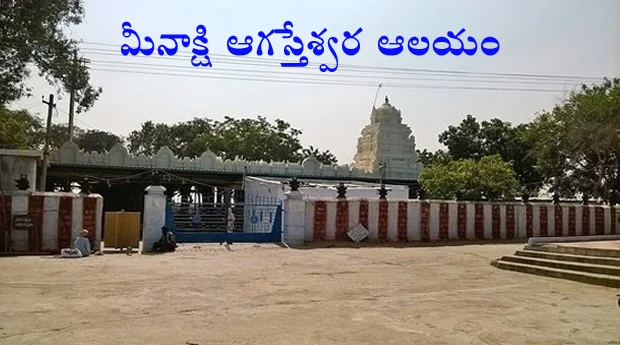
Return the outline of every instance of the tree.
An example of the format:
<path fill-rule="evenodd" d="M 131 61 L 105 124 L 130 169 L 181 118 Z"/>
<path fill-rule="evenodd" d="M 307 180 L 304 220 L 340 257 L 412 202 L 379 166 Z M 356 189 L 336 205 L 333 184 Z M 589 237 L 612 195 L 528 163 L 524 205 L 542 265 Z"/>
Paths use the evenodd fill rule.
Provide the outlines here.
<path fill-rule="evenodd" d="M 205 151 L 210 150 L 223 159 L 242 159 L 256 161 L 285 161 L 296 162 L 300 160 L 302 156 L 300 152 L 302 147 L 299 141 L 300 130 L 293 128 L 288 122 L 278 119 L 271 123 L 263 117 L 259 116 L 255 119 L 246 118 L 242 119 L 227 117 L 222 121 L 207 119 L 196 118 L 190 121 L 178 123 L 173 125 L 155 124 L 150 121 L 143 123 L 140 130 L 132 131 L 128 138 L 130 152 L 136 154 L 153 155 L 163 146 L 168 146 L 177 156 L 195 158 Z"/>
<path fill-rule="evenodd" d="M 171 127 L 171 135 L 177 141 L 173 144 L 180 156 L 187 157 L 198 157 L 205 151 L 205 147 L 201 142 L 201 137 L 207 135 L 212 134 L 217 123 L 214 120 L 206 118 L 195 118 L 189 121 L 180 123 Z"/>
<path fill-rule="evenodd" d="M 38 150 L 42 149 L 45 138 L 45 129 L 40 118 L 31 114 L 25 110 L 9 110 L 0 106 L 0 148 L 9 149 L 29 149 Z M 78 127 L 74 127 L 75 142 L 79 147 L 87 152 L 103 152 L 110 149 L 118 143 L 124 143 L 121 138 L 111 133 L 98 130 L 91 130 L 85 131 Z M 68 139 L 68 124 L 52 124 L 50 128 L 50 149 L 59 149 Z"/>
<path fill-rule="evenodd" d="M 97 130 L 89 130 L 84 132 L 80 130 L 79 134 L 76 135 L 75 142 L 80 148 L 87 152 L 93 152 L 102 153 L 109 150 L 117 144 L 123 144 L 123 140 L 118 136 L 109 132 Z M 74 127 L 74 134 L 76 129 L 79 129 Z"/>
<path fill-rule="evenodd" d="M 32 115 L 27 110 L 10 110 L 0 106 L 0 148 L 7 149 L 32 149 L 37 148 L 37 134 L 42 128 L 40 119 Z"/>
<path fill-rule="evenodd" d="M 489 121 L 478 122 L 472 115 L 468 115 L 458 126 L 449 126 L 447 130 L 439 135 L 439 142 L 445 145 L 448 149 L 448 154 L 454 159 L 470 159 L 477 160 L 490 155 L 499 155 L 503 161 L 512 163 L 519 182 L 526 191 L 531 194 L 536 194 L 542 186 L 543 178 L 537 166 L 533 151 L 533 145 L 528 139 L 529 125 L 523 124 L 516 126 L 496 118 Z"/>
<path fill-rule="evenodd" d="M 73 131 L 74 136 L 73 141 L 80 149 L 86 152 L 93 152 L 102 153 L 109 150 L 115 145 L 119 143 L 122 144 L 123 142 L 122 138 L 112 133 L 95 129 L 86 131 L 79 127 L 74 126 Z M 68 131 L 68 124 L 52 124 L 50 128 L 50 149 L 58 149 L 69 140 Z M 37 146 L 41 147 L 43 145 L 45 136 L 45 130 L 43 129 L 35 133 Z"/>
<path fill-rule="evenodd" d="M 312 147 L 314 146 L 310 146 L 302 150 L 302 158 L 304 159 L 308 157 L 313 157 L 319 162 L 325 165 L 332 165 L 337 164 L 338 160 L 329 150 L 322 151 L 322 153 L 319 149 Z"/>
<path fill-rule="evenodd" d="M 135 130 L 130 133 L 128 137 L 128 149 L 131 154 L 151 156 L 155 154 L 159 148 L 166 146 L 170 147 L 177 155 L 180 153 L 175 144 L 175 138 L 173 138 L 170 126 L 163 124 L 155 124 L 151 121 L 143 123 L 140 130 Z"/>
<path fill-rule="evenodd" d="M 288 123 L 277 118 L 273 124 L 269 122 L 263 116 L 258 116 L 257 119 L 246 118 L 242 119 L 236 119 L 229 117 L 225 117 L 224 121 L 216 121 L 212 133 L 205 133 L 201 138 L 204 147 L 224 159 L 241 159 L 251 161 L 283 161 L 296 162 L 300 160 L 299 152 L 302 147 L 299 141 L 300 130 L 294 128 Z"/>
<path fill-rule="evenodd" d="M 50 149 L 58 149 L 65 143 L 69 140 L 68 128 L 68 124 L 52 124 L 50 128 Z M 73 131 L 74 135 L 74 142 L 82 149 L 84 149 L 78 142 L 77 138 L 84 134 L 84 130 L 78 127 L 74 127 Z M 37 143 L 38 141 L 42 147 L 45 139 L 45 129 L 40 130 L 42 131 L 37 132 Z"/>
<path fill-rule="evenodd" d="M 519 186 L 511 163 L 504 162 L 499 155 L 484 156 L 480 160 L 466 159 L 455 160 L 447 163 L 432 163 L 424 168 L 420 176 L 420 180 L 426 193 L 430 198 L 454 200 L 492 200 L 513 198 Z"/>
<path fill-rule="evenodd" d="M 425 166 L 434 163 L 438 163 L 447 164 L 452 159 L 448 152 L 442 150 L 438 150 L 434 152 L 425 149 L 421 151 L 416 149 L 420 162 Z"/>
<path fill-rule="evenodd" d="M 472 115 L 467 115 L 465 119 L 457 126 L 451 126 L 439 135 L 439 142 L 447 147 L 451 157 L 457 160 L 462 159 L 478 159 L 485 155 L 483 148 L 483 139 L 481 136 L 481 126 Z"/>
<path fill-rule="evenodd" d="M 4 106 L 11 102 L 30 95 L 31 89 L 26 83 L 31 74 L 30 66 L 36 66 L 40 74 L 51 84 L 68 91 L 72 89 L 76 90 L 77 114 L 92 107 L 103 89 L 91 86 L 89 72 L 84 64 L 75 64 L 74 57 L 78 54 L 77 41 L 68 38 L 65 33 L 67 27 L 81 24 L 84 14 L 82 0 L 30 0 L 28 1 L 0 1 L 0 105 Z"/>
<path fill-rule="evenodd" d="M 617 131 L 620 127 L 620 79 L 611 80 L 606 78 L 600 85 L 587 86 L 583 85 L 581 90 L 572 93 L 551 111 L 543 112 L 533 122 L 529 140 L 533 143 L 535 155 L 548 183 L 553 191 L 564 197 L 573 197 L 578 194 L 599 198 L 607 202 L 618 202 L 620 190 L 620 138 Z"/>

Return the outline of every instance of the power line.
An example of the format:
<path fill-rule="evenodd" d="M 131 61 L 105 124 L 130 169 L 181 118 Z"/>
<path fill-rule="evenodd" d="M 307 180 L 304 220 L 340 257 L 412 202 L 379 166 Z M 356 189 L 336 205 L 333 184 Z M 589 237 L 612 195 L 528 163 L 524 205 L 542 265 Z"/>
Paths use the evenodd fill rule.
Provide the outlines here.
<path fill-rule="evenodd" d="M 385 74 L 397 74 L 388 67 L 388 71 L 367 70 L 365 71 L 353 70 L 349 72 L 354 73 L 366 72 L 366 74 L 316 74 L 280 69 L 277 73 L 272 70 L 223 68 L 208 70 L 194 68 L 190 66 L 183 66 L 164 64 L 154 64 L 141 62 L 97 60 L 94 65 L 105 67 L 136 67 L 136 69 L 125 69 L 121 70 L 110 68 L 105 69 L 99 68 L 94 70 L 106 72 L 161 75 L 170 76 L 196 77 L 196 74 L 209 73 L 201 75 L 206 78 L 251 81 L 346 86 L 368 87 L 374 86 L 386 79 L 401 81 L 421 80 L 435 82 L 508 84 L 519 85 L 519 87 L 508 87 L 502 88 L 485 86 L 423 85 L 389 84 L 385 85 L 395 88 L 417 88 L 455 90 L 515 91 L 526 92 L 550 92 L 557 93 L 566 91 L 582 84 L 584 82 L 575 80 L 571 83 L 570 78 L 579 78 L 568 76 L 541 76 L 545 77 L 564 78 L 559 80 L 545 79 L 533 79 L 529 77 L 517 76 L 509 78 L 504 74 L 494 75 L 490 72 L 483 75 L 468 74 L 465 80 L 462 75 L 455 75 L 450 79 L 445 77 L 448 73 L 464 71 L 439 71 L 447 73 L 437 74 L 442 78 L 428 78 L 429 72 L 439 70 L 426 70 L 422 73 L 414 69 L 405 69 L 408 73 L 400 73 L 396 76 L 386 76 Z M 240 64 L 271 68 L 280 67 L 263 61 L 257 62 L 253 61 L 261 58 L 250 57 L 246 58 L 226 56 L 226 60 L 239 60 L 237 61 L 222 61 L 226 64 Z M 118 52 L 114 52 L 108 49 L 96 49 L 91 54 L 100 55 L 119 56 Z M 551 85 L 562 86 L 562 89 L 523 88 L 524 84 L 541 86 Z M 178 61 L 187 61 L 181 56 L 162 56 L 158 58 Z M 150 67 L 168 70 L 166 71 L 145 71 L 138 67 Z M 192 70 L 191 75 L 179 73 L 173 70 Z M 427 78 L 406 76 L 407 74 L 422 75 Z M 136 56 L 129 59 L 139 58 L 149 58 L 146 56 Z M 367 73 L 378 73 L 384 75 L 371 75 Z M 303 81 L 299 76 L 310 78 Z M 273 61 L 282 61 L 275 59 L 269 59 Z M 251 60 L 246 63 L 242 60 Z"/>
<path fill-rule="evenodd" d="M 94 126 L 90 125 L 87 123 L 78 119 L 75 119 L 75 121 L 82 124 L 88 128 L 91 129 L 97 129 Z"/>
<path fill-rule="evenodd" d="M 43 105 L 39 103 L 40 104 L 33 104 L 26 106 L 17 108 L 9 109 L 10 111 L 14 111 L 27 110 L 41 106 Z"/>
<path fill-rule="evenodd" d="M 431 73 L 448 74 L 473 75 L 486 76 L 517 77 L 551 79 L 566 79 L 589 80 L 600 80 L 603 78 L 597 77 L 573 76 L 562 75 L 540 74 L 510 73 L 486 72 L 477 72 L 457 70 L 429 69 L 408 68 L 349 64 L 340 64 L 339 68 L 373 69 L 376 70 L 402 72 Z M 295 60 L 283 60 L 275 58 L 249 57 L 248 56 L 240 57 L 230 55 L 214 53 L 210 53 L 209 56 L 222 57 L 230 59 L 267 62 L 270 61 L 273 63 L 288 62 L 299 62 Z M 120 48 L 121 44 L 117 44 L 93 42 L 82 42 L 82 44 L 95 46 Z M 317 66 L 323 63 L 331 64 L 331 62 L 315 62 L 308 65 Z M 191 56 L 192 54 L 180 52 L 176 55 L 182 55 Z M 105 51 L 113 51 L 115 50 L 98 49 Z M 86 48 L 96 50 L 98 48 Z"/>
<path fill-rule="evenodd" d="M 219 186 L 212 185 L 187 178 L 176 175 L 160 169 L 151 169 L 136 174 L 125 176 L 111 178 L 107 178 L 98 176 L 85 174 L 81 173 L 77 173 L 69 169 L 64 167 L 59 167 L 65 171 L 69 174 L 79 178 L 88 178 L 89 180 L 101 182 L 112 183 L 118 184 L 120 180 L 121 181 L 125 180 L 129 180 L 133 178 L 143 176 L 149 174 L 155 173 L 159 173 L 163 175 L 167 175 L 174 178 L 184 181 L 188 182 L 196 186 L 204 186 L 213 188 L 217 188 Z"/>
<path fill-rule="evenodd" d="M 511 84 L 557 85 L 567 86 L 567 81 L 548 81 L 542 80 L 530 81 L 508 80 L 482 80 L 472 79 L 444 78 L 440 79 L 423 77 L 393 76 L 389 75 L 383 76 L 374 76 L 365 74 L 361 75 L 349 74 L 340 74 L 336 76 L 327 76 L 330 78 L 335 78 L 372 79 L 375 85 L 378 79 L 382 80 L 389 79 L 394 80 L 413 81 L 456 82 L 484 83 Z M 233 75 L 240 73 L 243 76 L 269 77 L 272 76 L 280 77 L 287 76 L 298 76 L 319 77 L 315 74 L 304 72 L 297 72 L 288 70 L 277 72 L 266 70 L 250 69 L 218 68 L 212 71 L 218 73 L 227 72 Z M 168 69 L 173 69 L 190 70 L 193 72 L 200 72 L 205 70 L 197 69 L 191 66 L 183 66 L 164 64 L 158 64 L 124 61 L 96 60 L 92 60 L 94 65 L 106 65 L 114 67 L 154 67 Z M 324 77 L 319 80 L 326 80 Z"/>
<path fill-rule="evenodd" d="M 76 118 L 74 120 L 90 128 L 91 129 L 96 129 L 96 127 L 88 124 L 88 123 L 85 122 Z M 69 115 L 69 113 L 61 108 L 57 107 L 62 112 L 66 115 Z"/>
<path fill-rule="evenodd" d="M 419 68 L 394 67 L 373 65 L 347 64 L 339 64 L 339 69 L 360 70 L 376 73 L 407 73 L 431 75 L 453 75 L 475 77 L 522 79 L 549 79 L 562 81 L 597 82 L 602 82 L 602 77 L 548 74 L 489 72 L 481 72 L 457 70 Z M 274 67 L 281 67 L 279 63 L 286 62 L 298 63 L 298 60 L 276 58 L 272 57 L 244 56 L 236 56 L 231 54 L 211 53 L 207 56 L 222 58 L 217 60 L 217 64 L 224 64 L 239 63 L 247 65 L 252 64 Z M 77 42 L 83 47 L 79 50 L 93 54 L 100 54 L 111 53 L 115 56 L 119 56 L 120 48 L 124 43 L 109 43 L 89 41 Z M 172 56 L 160 56 L 155 53 L 153 57 L 161 59 L 180 59 L 193 56 L 191 53 L 182 51 Z M 320 61 L 318 62 L 309 62 L 308 66 L 318 66 L 322 64 L 334 65 L 334 61 Z M 126 58 L 149 58 L 149 56 L 139 55 Z"/>
<path fill-rule="evenodd" d="M 421 72 L 411 71 L 392 70 L 393 68 L 384 71 L 376 69 L 345 68 L 340 65 L 340 69 L 354 73 L 372 73 L 380 75 L 373 77 L 383 77 L 387 74 L 397 74 L 401 79 L 403 75 L 430 76 L 441 77 L 428 80 L 451 81 L 444 78 L 448 76 L 463 78 L 463 77 L 483 79 L 478 81 L 497 82 L 504 80 L 509 80 L 512 82 L 519 80 L 524 80 L 520 83 L 551 83 L 551 81 L 563 84 L 568 82 L 581 83 L 588 82 L 584 79 L 567 79 L 569 78 L 552 79 L 548 78 L 544 79 L 539 79 L 524 77 L 487 76 L 481 75 L 467 75 L 455 74 L 451 75 L 444 73 Z M 216 62 L 218 64 L 231 65 L 254 66 L 268 68 L 278 68 L 278 74 L 282 75 L 291 72 L 284 72 L 284 69 L 278 64 L 269 63 L 264 61 L 242 61 L 247 58 L 237 57 L 228 57 Z M 184 61 L 186 64 L 190 54 L 185 59 L 182 55 L 185 53 L 180 53 L 174 56 L 154 56 L 161 60 Z M 99 51 L 84 50 L 86 54 L 109 56 L 119 57 L 118 53 L 107 50 Z M 139 55 L 130 57 L 127 59 L 147 59 L 152 57 Z M 320 73 L 321 76 L 335 77 L 342 76 L 341 74 L 328 74 Z M 592 78 L 589 82 L 600 82 L 603 78 Z M 217 68 L 218 71 L 222 71 L 226 68 Z M 195 70 L 201 69 L 186 66 Z M 316 62 L 314 65 L 320 65 Z M 314 76 L 320 76 L 315 73 Z M 277 60 L 279 62 L 285 60 Z M 464 81 L 470 80 L 460 79 Z M 314 72 L 307 72 L 309 74 Z"/>
<path fill-rule="evenodd" d="M 95 71 L 146 75 L 155 75 L 181 77 L 188 77 L 210 79 L 235 80 L 243 81 L 266 82 L 297 84 L 305 84 L 328 85 L 341 86 L 364 87 L 376 87 L 377 83 L 369 83 L 342 81 L 329 81 L 298 79 L 279 79 L 275 77 L 270 78 L 266 77 L 256 77 L 250 76 L 246 77 L 214 74 L 182 73 L 168 73 L 149 71 L 96 68 L 90 68 Z M 566 91 L 555 89 L 514 88 L 479 87 L 471 86 L 446 86 L 434 85 L 412 84 L 399 84 L 383 83 L 385 87 L 396 88 L 431 89 L 454 90 L 474 90 L 497 91 L 545 92 L 549 92 L 556 93 Z"/>
<path fill-rule="evenodd" d="M 132 178 L 141 176 L 157 171 L 154 169 L 150 169 L 146 171 L 131 175 L 111 178 L 107 178 L 91 175 L 80 173 L 76 173 L 69 169 L 64 167 L 60 167 L 61 169 L 66 171 L 69 174 L 78 177 L 91 179 L 95 181 L 112 182 L 131 179 Z"/>
<path fill-rule="evenodd" d="M 217 186 L 211 185 L 197 181 L 179 176 L 168 172 L 163 170 L 157 170 L 162 174 L 167 175 L 190 183 L 197 186 L 204 186 L 212 188 L 218 188 Z"/>

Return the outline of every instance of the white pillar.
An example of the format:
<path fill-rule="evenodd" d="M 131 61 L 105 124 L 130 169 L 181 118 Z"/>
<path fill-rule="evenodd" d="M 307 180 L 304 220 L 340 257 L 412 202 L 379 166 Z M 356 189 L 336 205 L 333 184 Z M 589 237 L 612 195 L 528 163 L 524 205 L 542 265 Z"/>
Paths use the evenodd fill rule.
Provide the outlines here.
<path fill-rule="evenodd" d="M 299 244 L 303 243 L 305 239 L 306 207 L 306 203 L 301 192 L 297 191 L 290 191 L 285 194 L 285 199 L 283 205 L 284 211 L 284 215 L 283 219 L 284 223 L 284 235 L 283 233 L 284 242 L 288 244 Z"/>
<path fill-rule="evenodd" d="M 149 186 L 145 189 L 146 193 L 144 200 L 144 211 L 142 245 L 142 253 L 150 252 L 154 243 L 158 241 L 161 236 L 162 232 L 161 228 L 165 225 L 166 199 L 166 195 L 165 194 L 166 188 L 162 186 Z"/>

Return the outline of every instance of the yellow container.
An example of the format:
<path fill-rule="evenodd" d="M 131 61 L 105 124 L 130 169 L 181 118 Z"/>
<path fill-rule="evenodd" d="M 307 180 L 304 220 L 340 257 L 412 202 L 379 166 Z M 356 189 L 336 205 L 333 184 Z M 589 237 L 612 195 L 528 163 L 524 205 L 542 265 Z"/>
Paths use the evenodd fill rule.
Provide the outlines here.
<path fill-rule="evenodd" d="M 107 248 L 114 248 L 121 249 L 131 247 L 137 249 L 139 245 L 141 222 L 141 212 L 127 212 L 121 211 L 119 212 L 106 212 L 105 215 L 104 246 Z"/>

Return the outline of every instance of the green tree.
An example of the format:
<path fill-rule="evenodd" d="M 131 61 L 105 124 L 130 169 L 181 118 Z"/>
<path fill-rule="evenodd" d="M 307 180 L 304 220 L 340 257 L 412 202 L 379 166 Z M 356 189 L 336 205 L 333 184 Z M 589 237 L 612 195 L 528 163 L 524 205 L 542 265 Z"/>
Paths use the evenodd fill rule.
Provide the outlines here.
<path fill-rule="evenodd" d="M 313 157 L 319 162 L 325 165 L 332 165 L 337 164 L 338 161 L 335 155 L 330 152 L 329 150 L 321 151 L 313 146 L 309 146 L 309 147 L 302 150 L 302 158 L 304 159 L 308 157 Z"/>
<path fill-rule="evenodd" d="M 483 156 L 480 160 L 466 159 L 455 160 L 445 163 L 432 163 L 424 168 L 420 176 L 420 180 L 428 197 L 436 199 L 483 200 L 512 199 L 518 190 L 519 186 L 511 163 L 504 162 L 499 155 Z"/>
<path fill-rule="evenodd" d="M 166 146 L 170 147 L 177 155 L 180 153 L 175 145 L 175 139 L 172 135 L 172 131 L 170 126 L 162 123 L 160 124 L 155 124 L 151 121 L 143 123 L 140 130 L 135 130 L 130 133 L 128 137 L 128 149 L 131 154 L 151 156 L 155 154 L 161 147 Z"/>
<path fill-rule="evenodd" d="M 241 159 L 259 161 L 285 161 L 296 162 L 300 160 L 302 156 L 300 152 L 302 148 L 299 139 L 301 131 L 292 127 L 288 122 L 278 119 L 271 123 L 263 117 L 259 116 L 255 119 L 248 118 L 238 119 L 227 117 L 222 121 L 196 118 L 190 121 L 178 123 L 173 125 L 155 124 L 150 121 L 143 123 L 141 129 L 132 131 L 128 137 L 129 151 L 134 154 L 154 155 L 162 146 L 168 146 L 177 156 L 194 158 L 198 156 L 208 149 L 223 159 Z"/>
<path fill-rule="evenodd" d="M 69 140 L 68 129 L 68 124 L 52 124 L 50 128 L 50 149 L 58 149 L 65 143 Z M 78 127 L 74 126 L 73 133 L 74 131 L 74 142 L 82 149 L 84 149 L 77 140 L 84 132 L 84 130 Z M 36 141 L 42 146 L 44 142 L 45 138 L 45 128 L 44 128 L 36 134 L 37 138 Z"/>
<path fill-rule="evenodd" d="M 7 149 L 36 149 L 39 143 L 37 142 L 38 134 L 42 130 L 41 120 L 37 117 L 24 110 L 10 110 L 0 106 L 0 148 Z"/>
<path fill-rule="evenodd" d="M 85 130 L 79 127 L 74 126 L 73 130 L 74 136 L 73 140 L 78 147 L 86 152 L 93 152 L 102 153 L 109 150 L 118 143 L 122 144 L 123 142 L 122 138 L 112 133 L 95 129 L 89 130 Z M 55 150 L 59 148 L 68 141 L 68 124 L 52 124 L 50 128 L 50 148 Z M 45 136 L 45 130 L 41 129 L 35 133 L 37 146 L 41 147 L 43 145 Z"/>
<path fill-rule="evenodd" d="M 421 150 L 416 150 L 420 161 L 424 166 L 434 163 L 440 163 L 445 164 L 452 160 L 452 159 L 448 152 L 442 150 L 438 150 L 434 152 L 430 151 L 426 149 Z"/>
<path fill-rule="evenodd" d="M 26 83 L 31 74 L 31 67 L 36 66 L 41 75 L 51 84 L 66 90 L 73 88 L 76 92 L 77 113 L 88 110 L 98 98 L 103 89 L 91 86 L 89 72 L 84 64 L 75 64 L 74 58 L 78 52 L 76 41 L 66 36 L 67 27 L 81 24 L 84 16 L 83 4 L 81 0 L 23 0 L 19 1 L 0 1 L 0 106 L 30 95 L 31 89 Z"/>
<path fill-rule="evenodd" d="M 205 151 L 205 147 L 200 140 L 202 136 L 206 136 L 212 134 L 217 123 L 214 120 L 206 118 L 195 118 L 189 121 L 178 123 L 170 128 L 171 134 L 175 141 L 173 145 L 174 149 L 173 151 L 178 153 L 179 156 L 188 157 L 198 157 Z"/>
<path fill-rule="evenodd" d="M 620 127 L 620 79 L 606 79 L 600 85 L 582 86 L 581 90 L 572 93 L 560 104 L 552 110 L 539 114 L 532 125 L 529 140 L 534 146 L 535 157 L 553 191 L 564 197 L 573 197 L 578 194 L 599 198 L 609 202 L 617 202 L 620 191 L 620 139 L 617 132 Z"/>
<path fill-rule="evenodd" d="M 462 159 L 479 159 L 485 155 L 485 151 L 483 148 L 483 139 L 481 136 L 481 126 L 472 115 L 467 115 L 465 119 L 457 126 L 450 126 L 443 132 L 439 136 L 439 142 L 447 147 L 451 157 L 457 160 Z"/>
<path fill-rule="evenodd" d="M 523 124 L 513 127 L 511 123 L 496 119 L 479 123 L 472 115 L 468 115 L 458 126 L 451 126 L 439 135 L 439 142 L 447 146 L 449 156 L 456 160 L 463 159 L 479 160 L 483 157 L 491 155 L 499 155 L 503 161 L 512 163 L 519 182 L 523 188 L 531 194 L 536 194 L 542 186 L 543 177 L 537 166 L 537 162 L 533 152 L 533 145 L 528 139 L 529 125 Z"/>
<path fill-rule="evenodd" d="M 40 118 L 32 114 L 25 110 L 9 110 L 0 106 L 0 148 L 9 149 L 33 149 L 38 150 L 42 149 L 45 138 L 45 129 Z M 88 152 L 103 152 L 110 149 L 117 143 L 123 143 L 122 139 L 116 135 L 111 133 L 98 130 L 91 130 L 85 131 L 78 127 L 74 127 L 75 143 L 82 149 Z M 60 148 L 68 139 L 68 124 L 52 124 L 50 128 L 50 148 L 55 149 Z"/>
<path fill-rule="evenodd" d="M 117 144 L 123 144 L 122 138 L 112 133 L 104 131 L 98 130 L 89 130 L 85 131 L 80 130 L 80 133 L 76 135 L 75 142 L 80 148 L 87 152 L 93 152 L 102 153 L 109 150 Z M 74 128 L 74 130 L 78 128 Z"/>
<path fill-rule="evenodd" d="M 250 161 L 282 161 L 297 162 L 300 158 L 299 152 L 302 147 L 299 141 L 300 130 L 294 128 L 288 123 L 279 119 L 275 120 L 273 124 L 261 116 L 256 119 L 245 118 L 241 119 L 225 117 L 224 121 L 217 121 L 214 126 L 213 131 L 202 136 L 202 144 L 207 148 L 223 159 L 242 159 Z"/>

